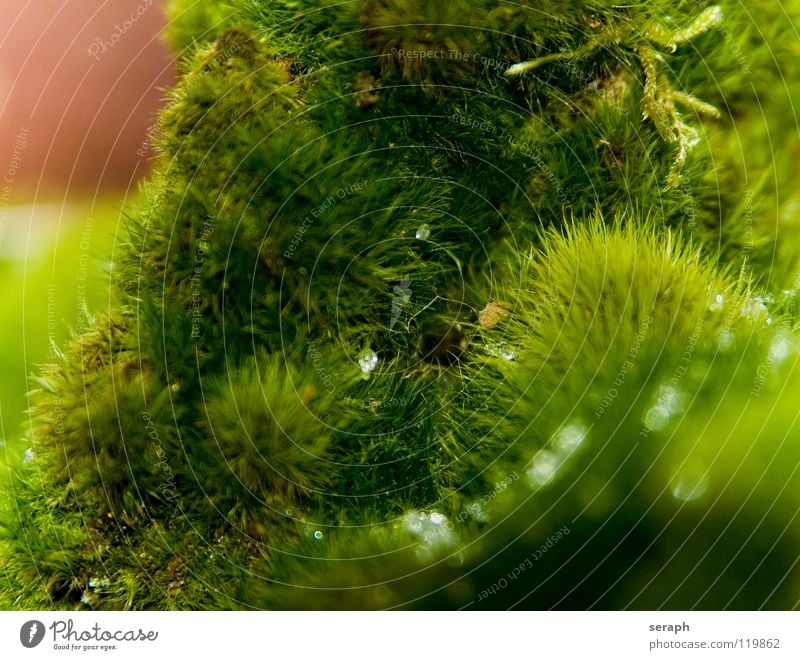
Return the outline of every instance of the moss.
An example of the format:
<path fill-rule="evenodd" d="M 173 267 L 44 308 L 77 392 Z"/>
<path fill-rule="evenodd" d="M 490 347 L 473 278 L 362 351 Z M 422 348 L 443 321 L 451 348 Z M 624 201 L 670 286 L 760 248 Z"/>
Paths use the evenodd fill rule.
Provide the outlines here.
<path fill-rule="evenodd" d="M 0 535 L 1 595 L 15 606 L 122 608 L 642 607 L 785 607 L 797 602 L 796 452 L 789 435 L 797 341 L 792 157 L 798 141 L 790 110 L 798 86 L 789 77 L 796 42 L 788 29 L 757 30 L 786 20 L 779 8 L 760 2 L 756 19 L 736 3 L 656 2 L 426 2 L 422 0 L 372 0 L 361 2 L 231 0 L 227 3 L 172 3 L 171 38 L 183 52 L 182 75 L 158 123 L 158 165 L 120 238 L 124 248 L 113 272 L 113 313 L 93 321 L 36 380 L 30 458 L 10 463 Z M 787 143 L 778 157 L 768 145 L 776 130 Z"/>

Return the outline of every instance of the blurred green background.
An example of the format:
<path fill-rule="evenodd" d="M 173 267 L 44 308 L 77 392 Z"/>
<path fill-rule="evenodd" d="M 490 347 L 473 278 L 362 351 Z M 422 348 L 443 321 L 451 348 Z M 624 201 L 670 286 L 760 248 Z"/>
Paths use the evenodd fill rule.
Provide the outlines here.
<path fill-rule="evenodd" d="M 120 217 L 120 202 L 108 200 L 93 204 L 43 205 L 6 208 L 4 236 L 0 251 L 0 368 L 0 441 L 9 447 L 25 433 L 26 392 L 31 374 L 52 356 L 51 341 L 60 348 L 87 309 L 95 313 L 108 305 L 108 259 L 113 247 L 113 234 Z"/>

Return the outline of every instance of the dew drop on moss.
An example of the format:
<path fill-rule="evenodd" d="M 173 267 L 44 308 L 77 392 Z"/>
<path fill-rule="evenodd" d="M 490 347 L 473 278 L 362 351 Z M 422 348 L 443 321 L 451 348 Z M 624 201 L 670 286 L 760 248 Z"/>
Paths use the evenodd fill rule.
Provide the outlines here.
<path fill-rule="evenodd" d="M 781 363 L 788 358 L 792 350 L 792 345 L 785 335 L 779 334 L 771 343 L 768 354 L 770 362 L 776 365 Z"/>
<path fill-rule="evenodd" d="M 475 502 L 470 504 L 466 507 L 467 513 L 477 522 L 484 523 L 489 522 L 490 519 L 483 506 L 479 502 Z"/>
<path fill-rule="evenodd" d="M 725 352 L 729 351 L 733 346 L 735 342 L 735 333 L 727 329 L 720 332 L 717 343 L 718 347 L 720 351 Z"/>
<path fill-rule="evenodd" d="M 708 491 L 709 485 L 708 473 L 706 466 L 699 463 L 691 463 L 680 470 L 673 483 L 672 493 L 676 499 L 687 502 L 696 500 L 702 497 Z"/>
<path fill-rule="evenodd" d="M 756 295 L 747 300 L 742 307 L 741 315 L 747 318 L 755 319 L 766 313 L 767 309 L 764 300 L 761 296 Z M 771 323 L 771 319 L 768 319 L 768 323 Z"/>
<path fill-rule="evenodd" d="M 545 450 L 540 450 L 533 459 L 532 466 L 527 472 L 528 482 L 534 487 L 539 487 L 544 485 L 551 481 L 554 476 L 558 466 L 557 458 L 552 452 Z"/>
<path fill-rule="evenodd" d="M 359 367 L 364 374 L 369 374 L 373 372 L 377 366 L 378 362 L 378 357 L 376 353 L 370 349 L 361 354 L 358 360 Z"/>
<path fill-rule="evenodd" d="M 493 345 L 486 345 L 486 350 L 488 354 L 494 357 L 500 357 L 508 361 L 514 361 L 516 358 L 516 353 L 512 350 L 504 343 L 501 342 Z"/>
<path fill-rule="evenodd" d="M 650 431 L 661 431 L 668 425 L 672 417 L 668 410 L 662 406 L 657 405 L 650 408 L 644 416 L 643 421 L 646 429 Z"/>
<path fill-rule="evenodd" d="M 413 534 L 419 533 L 422 529 L 422 525 L 425 515 L 418 512 L 410 512 L 404 517 L 403 525 L 405 529 Z"/>
<path fill-rule="evenodd" d="M 560 429 L 557 433 L 554 439 L 554 446 L 559 453 L 568 455 L 575 451 L 585 440 L 587 433 L 587 429 L 581 424 L 577 422 L 571 422 Z"/>
<path fill-rule="evenodd" d="M 417 511 L 411 511 L 403 518 L 403 528 L 417 538 L 420 543 L 417 554 L 422 560 L 430 557 L 433 551 L 452 546 L 457 539 L 452 527 L 444 514 L 434 511 L 429 514 Z"/>
<path fill-rule="evenodd" d="M 643 418 L 643 422 L 646 429 L 650 431 L 661 431 L 670 423 L 675 415 L 679 414 L 685 410 L 686 400 L 686 394 L 672 385 L 663 385 L 660 386 L 655 404 L 648 409 Z"/>

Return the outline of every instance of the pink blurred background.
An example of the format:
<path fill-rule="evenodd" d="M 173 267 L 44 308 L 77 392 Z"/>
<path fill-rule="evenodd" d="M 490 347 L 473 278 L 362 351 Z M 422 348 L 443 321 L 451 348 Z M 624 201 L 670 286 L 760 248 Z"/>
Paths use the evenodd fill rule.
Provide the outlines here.
<path fill-rule="evenodd" d="M 38 372 L 38 365 L 54 360 L 53 346 L 61 346 L 87 314 L 109 305 L 108 276 L 114 253 L 113 244 L 124 214 L 135 207 L 138 179 L 146 173 L 152 156 L 147 136 L 166 89 L 173 83 L 173 57 L 161 41 L 163 0 L 0 0 L 0 292 L 0 445 L 23 436 L 29 376 Z"/>
<path fill-rule="evenodd" d="M 0 179 L 12 179 L 5 204 L 14 205 L 50 199 L 63 201 L 65 197 L 92 198 L 98 195 L 123 193 L 146 171 L 149 157 L 148 129 L 163 98 L 163 90 L 173 82 L 173 58 L 159 36 L 164 22 L 163 0 L 2 0 L 2 21 L 0 25 Z"/>

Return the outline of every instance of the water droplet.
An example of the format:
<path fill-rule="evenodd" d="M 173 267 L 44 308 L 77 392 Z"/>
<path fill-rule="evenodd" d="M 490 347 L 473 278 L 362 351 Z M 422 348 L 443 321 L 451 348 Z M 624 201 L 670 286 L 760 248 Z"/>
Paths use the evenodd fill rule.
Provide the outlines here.
<path fill-rule="evenodd" d="M 702 497 L 708 491 L 709 483 L 707 468 L 703 465 L 699 463 L 693 463 L 682 468 L 674 481 L 672 493 L 675 498 L 686 502 L 696 500 Z"/>
<path fill-rule="evenodd" d="M 555 448 L 560 452 L 566 454 L 570 454 L 578 448 L 585 440 L 587 434 L 587 430 L 581 423 L 573 422 L 566 425 L 559 430 L 556 435 L 554 441 Z"/>
<path fill-rule="evenodd" d="M 686 397 L 685 393 L 670 385 L 660 385 L 656 402 L 645 414 L 643 420 L 645 427 L 650 431 L 661 431 L 667 426 L 675 415 L 685 411 Z"/>
<path fill-rule="evenodd" d="M 364 374 L 368 374 L 374 371 L 378 363 L 378 356 L 373 350 L 366 350 L 359 358 L 358 363 L 360 368 Z"/>
<path fill-rule="evenodd" d="M 789 356 L 792 350 L 792 346 L 787 337 L 780 333 L 773 341 L 770 346 L 768 355 L 771 363 L 775 364 L 779 364 L 786 360 Z"/>
<path fill-rule="evenodd" d="M 323 539 L 323 532 L 319 530 L 315 530 L 312 535 L 315 540 L 319 540 Z"/>
<path fill-rule="evenodd" d="M 416 231 L 416 238 L 419 240 L 426 240 L 430 237 L 431 233 L 430 226 L 427 224 L 422 224 Z"/>
<path fill-rule="evenodd" d="M 489 522 L 490 518 L 483 507 L 479 502 L 475 502 L 470 504 L 466 507 L 467 512 L 474 520 L 478 522 L 483 523 Z"/>
<path fill-rule="evenodd" d="M 535 487 L 539 487 L 544 485 L 551 481 L 555 474 L 558 466 L 558 462 L 556 456 L 548 450 L 539 450 L 533 460 L 531 468 L 527 472 L 527 476 L 530 484 Z"/>
<path fill-rule="evenodd" d="M 733 347 L 735 340 L 735 334 L 731 331 L 727 329 L 721 331 L 718 338 L 718 346 L 719 350 L 724 352 L 729 350 Z"/>
<path fill-rule="evenodd" d="M 404 519 L 404 526 L 407 531 L 415 534 L 421 532 L 423 523 L 426 516 L 418 512 L 409 512 Z"/>
<path fill-rule="evenodd" d="M 724 296 L 720 293 L 714 294 L 714 296 L 710 305 L 709 306 L 709 310 L 715 312 L 721 310 L 724 304 Z"/>
<path fill-rule="evenodd" d="M 494 357 L 500 357 L 508 361 L 512 361 L 516 359 L 516 352 L 509 348 L 504 342 L 498 342 L 500 343 L 486 345 L 486 350 L 488 354 Z"/>
<path fill-rule="evenodd" d="M 751 319 L 755 319 L 761 316 L 767 312 L 767 308 L 764 302 L 764 298 L 757 295 L 746 300 L 742 306 L 741 315 Z M 768 319 L 768 324 L 771 323 L 771 319 Z"/>
<path fill-rule="evenodd" d="M 664 402 L 669 408 L 672 413 L 676 414 L 684 411 L 686 407 L 686 402 L 687 396 L 685 392 L 673 386 L 662 387 L 661 394 Z"/>
<path fill-rule="evenodd" d="M 504 359 L 508 361 L 513 361 L 516 357 L 516 353 L 511 350 L 503 347 L 500 351 L 500 356 Z"/>
<path fill-rule="evenodd" d="M 645 427 L 650 431 L 662 431 L 668 424 L 672 417 L 669 411 L 664 406 L 652 406 L 647 412 L 643 420 Z"/>
<path fill-rule="evenodd" d="M 452 526 L 445 515 L 435 511 L 428 514 L 417 511 L 410 511 L 403 519 L 403 528 L 419 540 L 420 544 L 417 550 L 417 554 L 420 559 L 429 559 L 435 550 L 449 547 L 455 544 L 457 539 Z"/>

